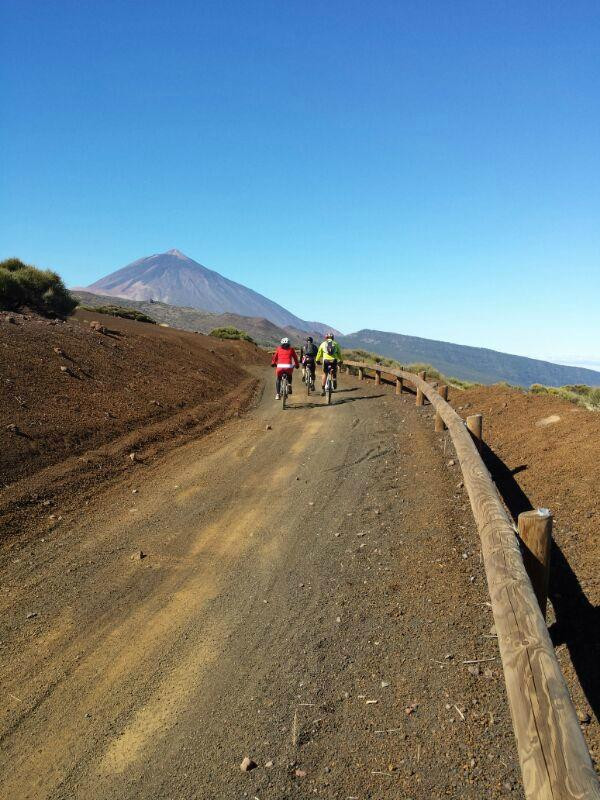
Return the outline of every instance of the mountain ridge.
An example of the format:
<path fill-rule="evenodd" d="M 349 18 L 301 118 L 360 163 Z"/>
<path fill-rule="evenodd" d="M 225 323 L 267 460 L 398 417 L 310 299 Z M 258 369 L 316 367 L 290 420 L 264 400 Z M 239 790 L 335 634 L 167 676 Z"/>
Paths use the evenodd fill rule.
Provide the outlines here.
<path fill-rule="evenodd" d="M 372 329 L 363 329 L 354 333 L 340 336 L 338 340 L 343 347 L 368 350 L 397 360 L 403 363 L 428 363 L 447 375 L 465 380 L 486 383 L 505 381 L 515 385 L 527 387 L 535 383 L 551 386 L 582 384 L 600 387 L 600 372 L 581 367 L 572 367 L 532 358 L 505 353 L 490 349 L 458 344 Z"/>

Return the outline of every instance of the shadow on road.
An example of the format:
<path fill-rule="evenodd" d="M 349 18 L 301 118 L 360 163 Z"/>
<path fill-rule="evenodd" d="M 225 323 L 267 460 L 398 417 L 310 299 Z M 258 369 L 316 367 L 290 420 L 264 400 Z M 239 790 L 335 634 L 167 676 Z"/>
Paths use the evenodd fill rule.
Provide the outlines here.
<path fill-rule="evenodd" d="M 364 400 L 372 400 L 387 396 L 382 393 L 380 394 L 365 396 L 357 396 L 339 399 L 335 399 L 332 401 L 332 405 L 339 405 Z"/>
<path fill-rule="evenodd" d="M 549 589 L 549 595 L 557 619 L 550 627 L 549 632 L 554 645 L 566 644 L 581 687 L 596 717 L 600 718 L 600 608 L 592 605 L 586 596 L 576 575 L 558 544 L 552 541 Z M 514 475 L 526 469 L 528 465 L 521 465 L 511 470 L 485 443 L 482 450 L 482 456 L 511 515 L 516 524 L 520 512 L 533 509 L 529 498 L 515 480 Z"/>
<path fill-rule="evenodd" d="M 408 394 L 416 396 L 416 388 L 405 383 L 402 390 L 402 394 Z M 383 385 L 395 387 L 395 382 L 387 380 L 382 378 L 381 383 Z M 367 376 L 364 380 L 374 384 L 374 378 Z"/>
<path fill-rule="evenodd" d="M 317 408 L 327 408 L 326 398 L 322 398 L 320 402 L 308 402 L 300 404 L 288 405 L 286 406 L 286 410 L 294 411 L 307 410 Z M 375 394 L 377 395 L 359 396 L 355 396 L 346 398 L 334 399 L 332 400 L 331 407 L 348 403 L 365 400 L 372 400 L 386 396 L 383 394 Z"/>

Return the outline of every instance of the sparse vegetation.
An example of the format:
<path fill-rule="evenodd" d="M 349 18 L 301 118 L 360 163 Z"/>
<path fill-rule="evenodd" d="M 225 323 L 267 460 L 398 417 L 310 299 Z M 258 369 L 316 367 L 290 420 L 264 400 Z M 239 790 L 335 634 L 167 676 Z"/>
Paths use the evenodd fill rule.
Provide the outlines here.
<path fill-rule="evenodd" d="M 229 339 L 242 340 L 250 342 L 254 342 L 254 340 L 244 331 L 231 326 L 221 327 L 213 329 L 210 334 L 212 336 L 223 339 Z"/>
<path fill-rule="evenodd" d="M 421 371 L 426 371 L 428 379 L 442 382 L 459 389 L 468 389 L 479 384 L 444 375 L 432 365 L 423 363 L 401 364 L 394 359 L 383 357 L 371 352 L 360 349 L 350 349 L 342 351 L 345 360 L 361 361 L 370 365 L 380 364 L 384 367 L 400 369 L 417 374 Z M 600 389 L 581 384 L 558 387 L 550 387 L 539 384 L 532 384 L 529 390 L 531 394 L 546 395 L 552 395 L 592 410 L 600 410 Z M 524 390 L 505 381 L 501 381 L 496 385 L 520 391 Z"/>
<path fill-rule="evenodd" d="M 403 364 L 394 359 L 381 356 L 365 350 L 359 349 L 343 350 L 343 357 L 347 360 L 361 361 L 373 365 L 377 364 L 394 369 L 401 369 L 416 374 L 421 371 L 426 371 L 428 379 L 439 381 L 460 389 L 467 389 L 478 384 L 452 377 L 445 376 L 438 370 L 430 364 L 416 363 L 407 365 Z"/>
<path fill-rule="evenodd" d="M 342 351 L 344 359 L 359 361 L 371 364 L 379 363 L 386 366 L 399 369 L 404 367 L 397 361 L 393 359 L 384 357 L 374 353 L 361 349 L 345 349 Z"/>
<path fill-rule="evenodd" d="M 86 311 L 90 311 L 108 315 L 152 324 L 156 324 L 156 320 L 148 315 L 133 308 L 114 305 L 104 305 L 98 306 L 80 305 L 79 308 Z"/>
<path fill-rule="evenodd" d="M 591 387 L 586 385 L 568 385 L 560 387 L 549 387 L 539 384 L 532 384 L 529 391 L 533 394 L 540 395 L 551 395 L 582 406 L 591 410 L 600 410 L 600 388 Z"/>
<path fill-rule="evenodd" d="M 0 262 L 0 309 L 5 310 L 16 311 L 27 308 L 45 316 L 64 318 L 73 312 L 77 305 L 77 301 L 69 293 L 59 275 L 51 270 L 41 270 L 25 263 L 16 258 L 11 258 Z"/>

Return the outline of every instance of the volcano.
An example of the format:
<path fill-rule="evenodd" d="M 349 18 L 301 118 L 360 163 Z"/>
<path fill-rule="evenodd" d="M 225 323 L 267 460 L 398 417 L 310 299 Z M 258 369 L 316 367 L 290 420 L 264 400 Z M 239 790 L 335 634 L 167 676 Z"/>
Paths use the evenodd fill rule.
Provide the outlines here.
<path fill-rule="evenodd" d="M 332 328 L 324 323 L 302 320 L 280 305 L 251 289 L 227 278 L 195 261 L 177 249 L 173 249 L 164 253 L 143 257 L 123 267 L 90 285 L 87 289 L 94 293 L 138 300 L 156 300 L 173 305 L 190 307 L 218 313 L 228 312 L 251 317 L 262 317 L 279 326 L 297 328 L 301 330 L 323 333 Z"/>

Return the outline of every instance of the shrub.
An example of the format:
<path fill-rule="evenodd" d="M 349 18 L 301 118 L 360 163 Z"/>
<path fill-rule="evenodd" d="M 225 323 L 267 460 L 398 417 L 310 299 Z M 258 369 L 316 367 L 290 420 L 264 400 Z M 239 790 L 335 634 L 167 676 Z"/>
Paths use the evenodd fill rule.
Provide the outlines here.
<path fill-rule="evenodd" d="M 27 308 L 46 316 L 66 317 L 73 312 L 77 305 L 76 301 L 67 290 L 62 280 L 58 274 L 49 270 L 42 270 L 26 264 L 15 258 L 11 258 L 0 262 L 0 309 L 7 310 L 16 310 Z"/>
<path fill-rule="evenodd" d="M 155 320 L 148 315 L 133 308 L 113 305 L 93 306 L 82 305 L 78 307 L 84 310 L 89 311 L 142 322 L 153 324 L 157 324 Z"/>
<path fill-rule="evenodd" d="M 560 387 L 549 387 L 539 384 L 531 384 L 529 392 L 536 395 L 549 395 L 558 397 L 562 399 L 582 406 L 590 410 L 600 410 L 600 387 L 596 388 L 585 385 L 568 385 Z"/>
<path fill-rule="evenodd" d="M 25 266 L 23 262 L 16 258 L 10 258 L 0 262 L 0 267 L 10 272 L 13 272 L 23 268 Z"/>
<path fill-rule="evenodd" d="M 244 340 L 250 342 L 255 342 L 247 333 L 232 326 L 214 328 L 210 333 L 210 335 L 217 338 L 226 339 Z"/>
<path fill-rule="evenodd" d="M 14 274 L 10 270 L 0 269 L 0 309 L 7 310 L 15 310 L 21 307 L 23 304 L 24 295 L 23 288 Z"/>

